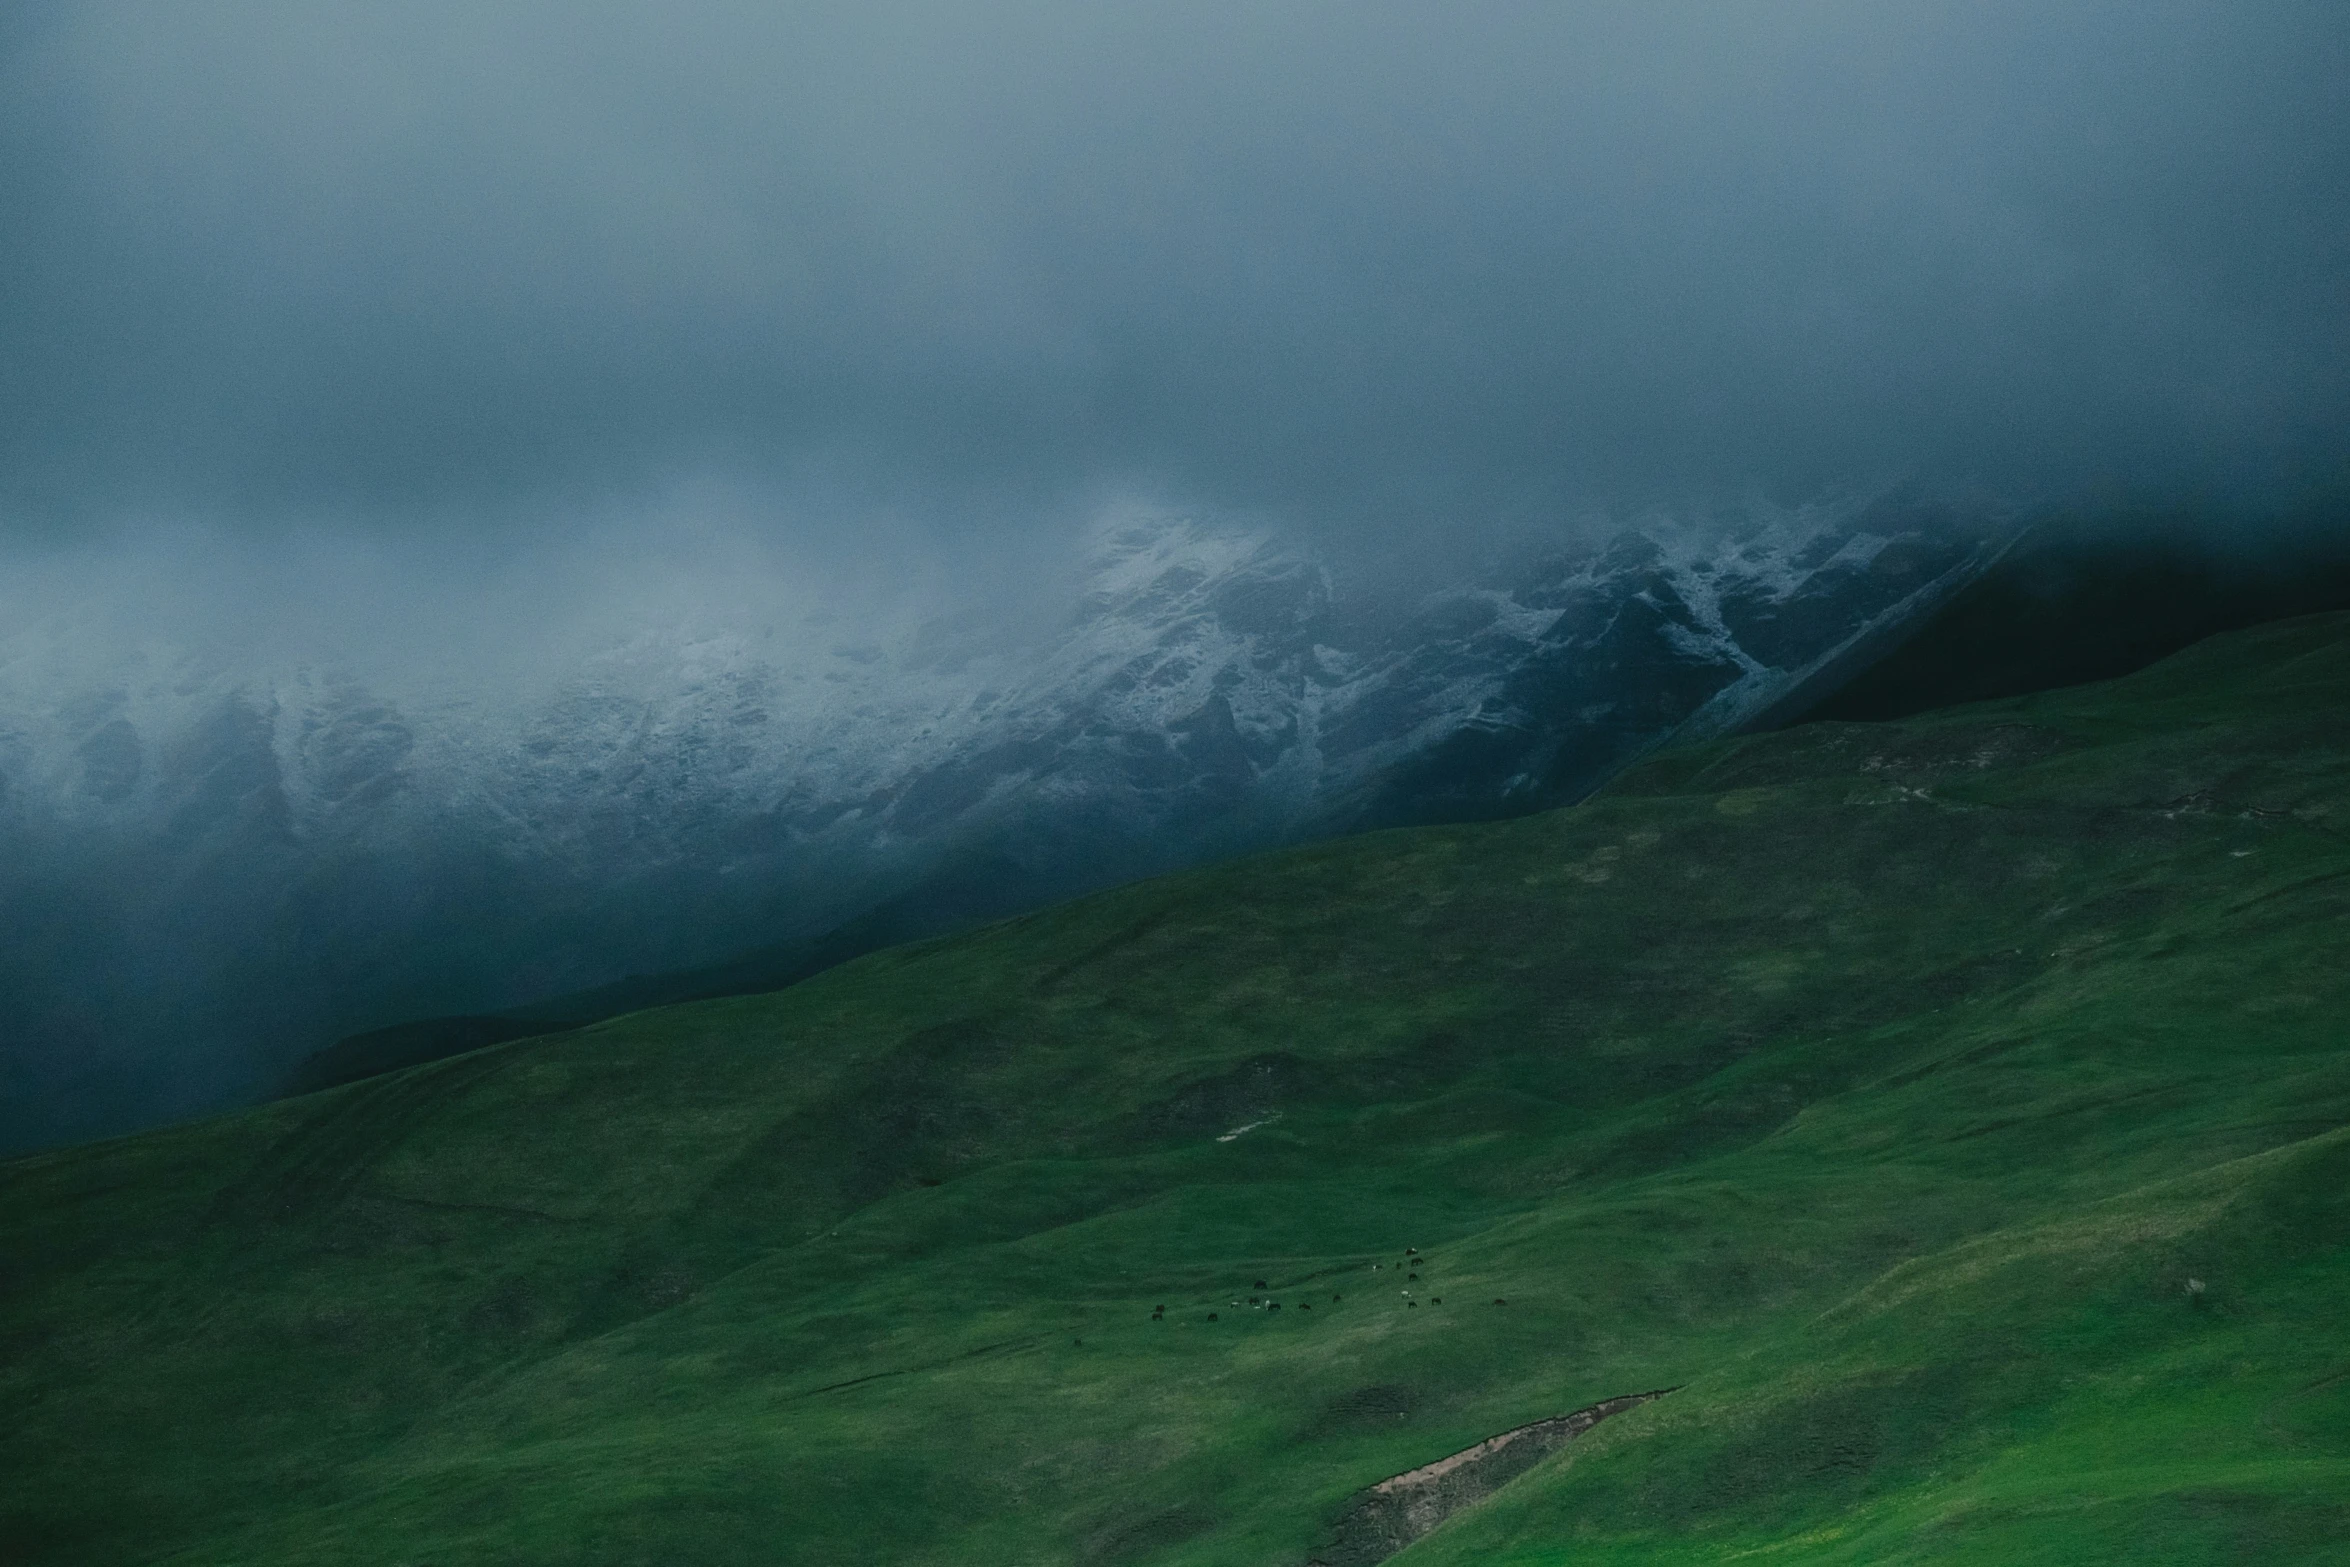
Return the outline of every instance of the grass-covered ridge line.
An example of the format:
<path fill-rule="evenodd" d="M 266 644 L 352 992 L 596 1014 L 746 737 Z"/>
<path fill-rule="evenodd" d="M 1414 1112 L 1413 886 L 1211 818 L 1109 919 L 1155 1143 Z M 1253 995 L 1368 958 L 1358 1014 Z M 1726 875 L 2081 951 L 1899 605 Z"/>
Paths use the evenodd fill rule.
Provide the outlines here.
<path fill-rule="evenodd" d="M 2350 905 L 2350 620 L 2320 617 L 2213 641 L 2124 681 L 1877 725 L 1823 725 L 1655 758 L 1584 807 L 1499 825 L 1375 834 L 1134 886 L 957 938 L 874 955 L 779 994 L 677 1007 L 489 1050 L 222 1120 L 0 1165 L 0 1535 L 28 1562 L 1306 1562 L 1366 1487 L 1523 1424 L 1641 1389 L 1681 1389 L 1605 1421 L 1391 1559 L 1398 1562 L 2332 1561 L 2350 1525 L 2350 1076 L 2343 955 Z"/>

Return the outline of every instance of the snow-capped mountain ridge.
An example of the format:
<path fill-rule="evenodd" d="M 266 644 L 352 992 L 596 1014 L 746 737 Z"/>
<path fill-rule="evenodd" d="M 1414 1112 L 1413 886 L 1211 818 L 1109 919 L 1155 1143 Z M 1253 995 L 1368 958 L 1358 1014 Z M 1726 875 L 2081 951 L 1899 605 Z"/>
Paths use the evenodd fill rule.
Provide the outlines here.
<path fill-rule="evenodd" d="M 555 844 L 618 800 L 646 812 L 629 835 L 643 848 L 692 838 L 706 815 L 783 812 L 802 822 L 856 820 L 883 831 L 904 793 L 975 755 L 1013 750 L 1056 795 L 1116 793 L 1104 739 L 1171 733 L 1220 707 L 1266 789 L 1300 810 L 1454 731 L 1557 719 L 1508 711 L 1510 678 L 1543 654 L 1629 635 L 1627 613 L 1659 639 L 1659 656 L 1732 674 L 1680 723 L 1723 728 L 1940 579 L 1859 607 L 1797 661 L 1750 652 L 1726 611 L 1786 603 L 1832 579 L 1862 579 L 1892 540 L 1839 519 L 1775 517 L 1729 553 L 1692 531 L 1657 523 L 1521 581 L 1446 584 L 1386 623 L 1366 623 L 1340 597 L 1326 568 L 1269 537 L 1172 520 L 1129 522 L 1098 537 L 1081 607 L 1058 632 L 1015 649 L 962 650 L 929 626 L 806 659 L 739 630 L 641 630 L 591 656 L 533 707 L 462 688 L 383 690 L 332 666 L 238 673 L 174 648 L 142 648 L 58 701 L 56 648 L 16 646 L 0 666 L 0 770 L 15 800 L 58 823 L 134 825 L 159 809 L 194 737 L 231 710 L 266 728 L 277 788 L 296 836 L 328 836 L 478 810 L 510 820 L 520 848 Z M 1592 624 L 1589 599 L 1613 598 Z"/>

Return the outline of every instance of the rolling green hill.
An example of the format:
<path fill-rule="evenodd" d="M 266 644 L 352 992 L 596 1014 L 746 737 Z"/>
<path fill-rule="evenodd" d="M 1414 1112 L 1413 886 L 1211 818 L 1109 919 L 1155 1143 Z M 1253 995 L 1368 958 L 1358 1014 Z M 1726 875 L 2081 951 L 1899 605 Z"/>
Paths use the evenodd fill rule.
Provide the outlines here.
<path fill-rule="evenodd" d="M 2138 1563 L 2344 1560 L 2350 1512 L 2350 617 L 2317 617 L 2210 641 L 2126 680 L 1874 725 L 1824 724 L 1652 758 L 1585 806 L 1504 824 L 1380 833 L 1130 887 L 959 937 L 873 955 L 781 993 L 644 1012 L 199 1124 L 0 1165 L 0 1560 L 47 1563 L 1368 1563 Z"/>

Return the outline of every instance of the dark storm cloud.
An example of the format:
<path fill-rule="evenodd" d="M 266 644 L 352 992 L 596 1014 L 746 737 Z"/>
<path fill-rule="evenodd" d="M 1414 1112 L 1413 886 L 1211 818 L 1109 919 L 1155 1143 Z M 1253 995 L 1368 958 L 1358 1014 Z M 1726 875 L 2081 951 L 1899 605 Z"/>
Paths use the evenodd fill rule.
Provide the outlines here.
<path fill-rule="evenodd" d="M 1795 486 L 1925 471 L 2016 489 L 2112 482 L 2292 480 L 2340 457 L 2346 430 L 2350 16 L 2330 0 L 1903 4 L 957 4 L 209 3 L 92 3 L 21 8 L 0 30 L 0 499 L 15 530 L 58 533 L 121 517 L 432 519 L 559 515 L 712 472 L 809 495 L 986 496 L 995 516 L 1113 485 L 1269 511 L 1429 516 L 1725 482 Z"/>

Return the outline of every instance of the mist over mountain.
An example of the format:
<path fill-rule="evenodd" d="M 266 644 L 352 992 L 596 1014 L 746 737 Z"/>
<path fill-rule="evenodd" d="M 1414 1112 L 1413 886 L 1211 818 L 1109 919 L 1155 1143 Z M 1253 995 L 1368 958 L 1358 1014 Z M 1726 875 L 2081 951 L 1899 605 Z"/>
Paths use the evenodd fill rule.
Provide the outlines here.
<path fill-rule="evenodd" d="M 418 3 L 375 12 L 262 0 L 159 9 L 106 0 L 35 0 L 0 21 L 0 1144 L 84 1137 L 265 1093 L 299 1055 L 340 1034 L 442 1013 L 501 1012 L 673 970 L 758 975 L 1240 849 L 1374 826 L 1508 814 L 1569 800 L 1663 738 L 1789 715 L 1900 642 L 2035 517 L 2167 506 L 2222 556 L 2349 469 L 2350 31 L 2337 8 L 2282 0 L 1784 6 L 1188 4 L 1130 11 L 1067 4 Z"/>
<path fill-rule="evenodd" d="M 807 966 L 797 949 L 858 916 L 884 919 L 862 945 L 940 932 L 1076 891 L 1249 848 L 1371 826 L 1507 815 L 1572 800 L 1663 739 L 1727 730 L 1765 710 L 1870 635 L 1927 610 L 1977 573 L 2003 542 L 1992 520 L 1895 495 L 1865 502 L 1647 524 L 1518 556 L 1440 587 L 1357 582 L 1281 537 L 1158 514 L 1114 515 L 1091 536 L 1079 590 L 1032 638 L 914 615 L 699 616 L 630 626 L 553 678 L 488 685 L 458 670 L 361 673 L 320 661 L 238 662 L 167 641 L 74 643 L 69 624 L 35 624 L 0 646 L 0 815 L 8 869 L 13 1136 L 38 1140 L 203 1106 L 255 1090 L 329 1037 L 426 1014 L 521 1007 L 649 970 L 707 965 L 756 942 L 784 947 L 786 976 Z"/>

